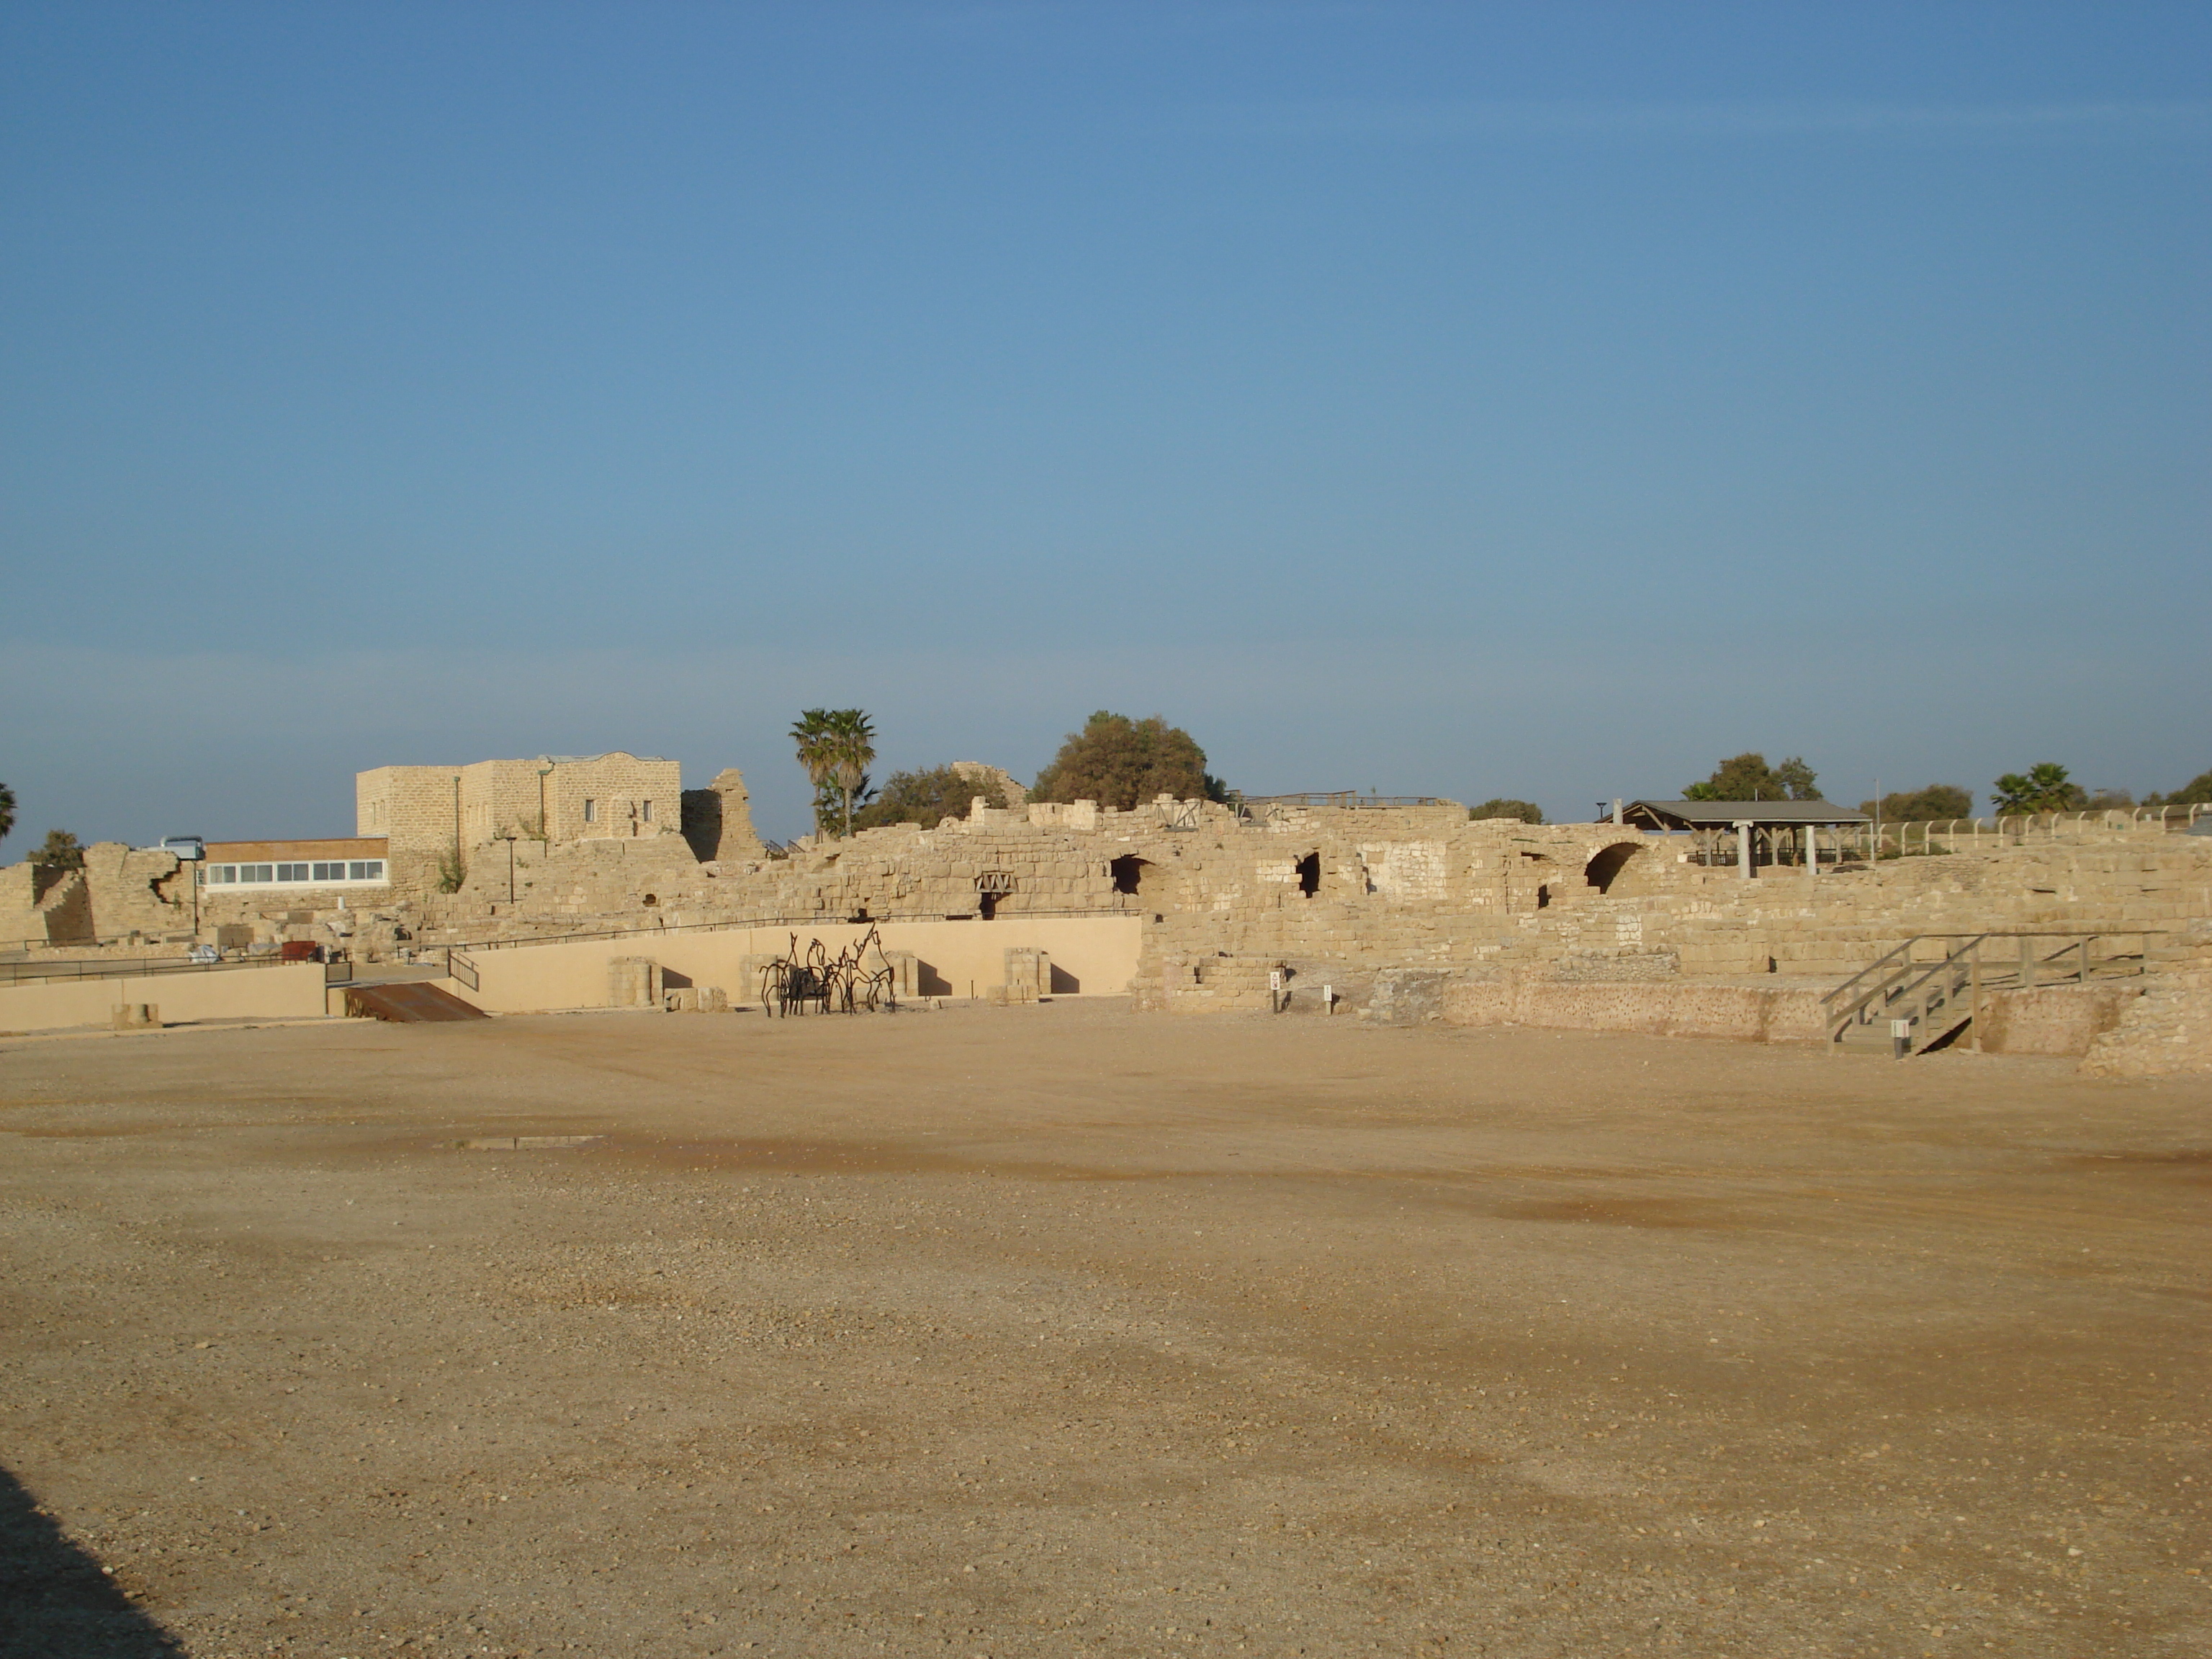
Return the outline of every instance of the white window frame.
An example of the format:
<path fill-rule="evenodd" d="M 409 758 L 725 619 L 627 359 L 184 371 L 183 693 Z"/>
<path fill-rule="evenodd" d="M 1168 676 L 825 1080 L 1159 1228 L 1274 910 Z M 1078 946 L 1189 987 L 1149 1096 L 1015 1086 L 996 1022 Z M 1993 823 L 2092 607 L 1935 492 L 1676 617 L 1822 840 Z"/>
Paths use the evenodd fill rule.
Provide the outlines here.
<path fill-rule="evenodd" d="M 296 860 L 261 861 L 210 860 L 198 866 L 200 885 L 230 890 L 318 890 L 343 888 L 385 887 L 390 885 L 388 860 Z M 343 875 L 318 878 L 313 873 L 316 867 L 343 869 Z"/>

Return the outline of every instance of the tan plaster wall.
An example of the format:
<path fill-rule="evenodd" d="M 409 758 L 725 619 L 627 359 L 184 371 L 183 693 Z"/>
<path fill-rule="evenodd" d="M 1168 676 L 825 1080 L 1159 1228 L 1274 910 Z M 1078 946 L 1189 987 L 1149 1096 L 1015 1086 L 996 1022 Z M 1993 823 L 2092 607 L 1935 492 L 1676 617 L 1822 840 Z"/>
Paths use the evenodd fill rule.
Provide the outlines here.
<path fill-rule="evenodd" d="M 613 939 L 487 950 L 474 954 L 480 987 L 459 994 L 489 1012 L 507 1012 L 609 1006 L 609 963 L 617 957 L 644 957 L 700 985 L 720 985 L 735 1004 L 754 1000 L 759 989 L 745 969 L 745 958 L 779 956 L 788 951 L 792 929 L 763 927 L 633 933 Z M 933 994 L 964 997 L 1005 981 L 1006 949 L 1021 946 L 1048 951 L 1054 966 L 1080 987 L 1058 994 L 1115 995 L 1125 994 L 1137 967 L 1139 927 L 1130 917 L 889 924 L 878 934 L 886 951 L 910 951 L 927 969 L 926 981 L 951 988 Z M 817 938 L 834 954 L 866 934 L 866 926 L 833 924 L 798 929 L 800 945 Z"/>
<path fill-rule="evenodd" d="M 109 1025 L 112 1009 L 126 1004 L 157 1004 L 164 1024 L 219 1019 L 320 1018 L 327 1013 L 324 967 L 309 963 L 149 976 L 0 987 L 0 1030 L 20 1031 Z"/>

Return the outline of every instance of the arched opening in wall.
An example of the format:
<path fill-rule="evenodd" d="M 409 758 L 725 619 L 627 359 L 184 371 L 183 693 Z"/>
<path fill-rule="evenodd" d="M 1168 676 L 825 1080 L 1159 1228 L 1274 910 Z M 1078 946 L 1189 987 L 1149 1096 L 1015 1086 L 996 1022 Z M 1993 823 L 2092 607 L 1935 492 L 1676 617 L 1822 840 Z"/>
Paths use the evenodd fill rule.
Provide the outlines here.
<path fill-rule="evenodd" d="M 1299 890 L 1302 895 L 1310 897 L 1318 895 L 1321 879 L 1320 859 L 1317 850 L 1297 860 L 1296 866 Z"/>
<path fill-rule="evenodd" d="M 1585 878 L 1588 884 L 1602 893 L 1609 891 L 1625 867 L 1644 849 L 1640 843 L 1621 842 L 1607 847 L 1592 857 L 1585 869 Z"/>
<path fill-rule="evenodd" d="M 1109 866 L 1114 892 L 1133 896 L 1141 893 L 1145 872 L 1150 867 L 1149 861 L 1133 854 L 1116 858 Z"/>
<path fill-rule="evenodd" d="M 1536 895 L 1536 907 L 1540 909 L 1548 907 L 1552 900 L 1549 885 L 1539 885 Z"/>

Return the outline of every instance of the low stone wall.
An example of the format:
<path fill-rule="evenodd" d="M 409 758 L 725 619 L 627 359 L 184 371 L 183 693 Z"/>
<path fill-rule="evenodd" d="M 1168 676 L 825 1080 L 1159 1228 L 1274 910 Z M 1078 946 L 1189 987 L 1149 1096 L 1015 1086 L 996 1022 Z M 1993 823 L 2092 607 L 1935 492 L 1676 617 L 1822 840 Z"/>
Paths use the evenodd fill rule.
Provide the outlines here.
<path fill-rule="evenodd" d="M 1817 989 L 1789 986 L 1763 988 L 1678 981 L 1576 982 L 1503 976 L 1496 980 L 1459 982 L 1444 987 L 1440 1001 L 1444 1023 L 1467 1026 L 1516 1024 L 1553 1029 L 1619 1031 L 1656 1036 L 1708 1037 L 1750 1042 L 1819 1042 L 1823 1036 Z"/>
<path fill-rule="evenodd" d="M 1444 987 L 1441 1000 L 1443 1021 L 1459 1025 L 1524 1024 L 1550 1029 L 1604 1030 L 1751 1042 L 1820 1043 L 1826 1035 L 1820 997 L 1827 988 L 1783 983 L 1769 987 L 1681 981 L 1579 982 L 1505 975 L 1492 980 L 1454 982 Z M 1992 993 L 1983 1003 L 1978 1047 L 1992 1054 L 2082 1056 L 2102 1034 L 2118 1028 L 2148 981 Z"/>
<path fill-rule="evenodd" d="M 2199 922 L 2185 939 L 2187 954 L 2168 969 L 2145 976 L 2142 994 L 2132 1001 L 2112 1027 L 2101 1032 L 2093 1042 L 2080 1070 L 2086 1075 L 2117 1078 L 2212 1074 L 2212 924 Z"/>
<path fill-rule="evenodd" d="M 2085 1056 L 2098 1036 L 2118 1025 L 2128 1007 L 2143 994 L 2144 982 L 2139 979 L 2110 983 L 1996 992 L 1985 997 L 1979 1012 L 1979 1048 L 1993 1053 L 2060 1056 Z"/>

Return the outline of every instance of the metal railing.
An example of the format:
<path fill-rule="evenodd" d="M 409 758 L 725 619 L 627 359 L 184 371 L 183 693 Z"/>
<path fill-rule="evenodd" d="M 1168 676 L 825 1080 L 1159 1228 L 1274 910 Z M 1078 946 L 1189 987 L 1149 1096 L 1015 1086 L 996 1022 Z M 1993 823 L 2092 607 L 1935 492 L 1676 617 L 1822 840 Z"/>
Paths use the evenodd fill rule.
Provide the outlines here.
<path fill-rule="evenodd" d="M 807 928 L 970 920 L 940 911 L 878 914 L 872 910 L 866 915 L 848 915 L 819 912 L 727 920 L 677 922 L 461 941 L 425 948 L 453 951 L 481 951 L 681 933 L 762 929 L 804 930 Z M 1136 915 L 1146 907 L 1131 896 L 1115 893 L 1113 905 L 1077 908 L 997 908 L 996 923 L 1028 919 L 1091 919 Z"/>
<path fill-rule="evenodd" d="M 2159 833 L 2189 833 L 2203 819 L 2212 818 L 2212 803 L 2154 808 L 2111 809 L 1907 822 L 1881 826 L 1881 837 L 1885 846 L 1894 845 L 1899 855 L 1914 855 L 1912 845 L 1917 830 L 1921 854 L 1975 849 L 1983 844 L 1985 835 L 1991 847 L 2088 839 L 2094 830 L 2141 830 Z M 1940 850 L 1932 844 L 1939 838 L 1947 844 Z"/>
<path fill-rule="evenodd" d="M 1909 1049 L 1917 1052 L 1973 1016 L 1984 992 L 1993 989 L 2033 989 L 2042 984 L 2086 983 L 2102 969 L 2107 978 L 2142 973 L 2145 966 L 2145 951 L 2121 950 L 2097 957 L 2091 948 L 2100 939 L 2121 944 L 2159 935 L 2166 930 L 2125 925 L 2092 931 L 2072 930 L 1914 935 L 1821 997 L 1826 1040 L 1832 1046 L 1884 1021 L 1905 1023 Z M 1931 942 L 1945 945 L 1941 957 L 1926 961 L 1918 952 Z M 1996 956 L 1991 950 L 2001 940 L 2010 945 L 2009 955 Z M 2061 940 L 2055 951 L 2039 952 L 2040 941 Z"/>
<path fill-rule="evenodd" d="M 480 989 L 478 969 L 473 960 L 456 948 L 450 947 L 446 950 L 447 975 L 473 992 Z"/>
<path fill-rule="evenodd" d="M 1445 805 L 1442 798 L 1419 796 L 1385 796 L 1346 791 L 1281 794 L 1261 796 L 1240 794 L 1232 797 L 1232 803 L 1241 812 L 1278 806 L 1291 808 L 1413 807 Z"/>
<path fill-rule="evenodd" d="M 68 981 L 147 977 L 249 969 L 284 965 L 273 955 L 263 957 L 212 963 L 198 963 L 179 958 L 109 958 L 43 962 L 0 962 L 0 985 L 49 981 Z"/>

